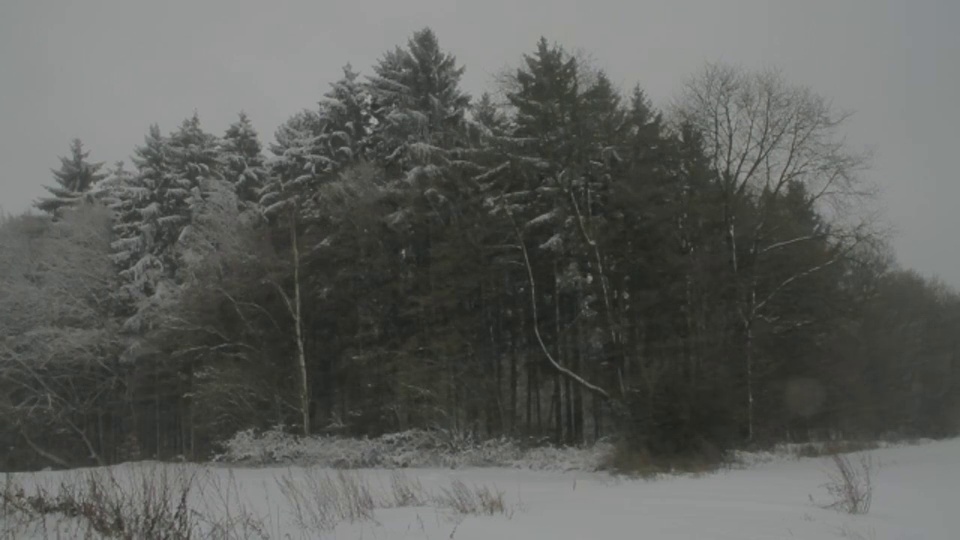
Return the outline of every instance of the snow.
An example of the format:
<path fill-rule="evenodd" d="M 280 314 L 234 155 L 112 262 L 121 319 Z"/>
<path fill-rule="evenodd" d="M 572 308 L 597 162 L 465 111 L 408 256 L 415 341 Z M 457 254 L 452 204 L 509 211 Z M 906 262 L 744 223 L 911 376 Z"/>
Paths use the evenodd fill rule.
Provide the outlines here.
<path fill-rule="evenodd" d="M 422 430 L 414 429 L 373 438 L 351 438 L 324 436 L 301 437 L 277 428 L 257 433 L 251 430 L 240 431 L 224 443 L 224 452 L 215 458 L 217 462 L 235 465 L 293 465 L 358 469 L 362 468 L 401 469 L 496 467 L 536 470 L 568 471 L 572 470 L 593 471 L 600 469 L 613 446 L 605 441 L 585 448 L 542 446 L 523 446 L 508 438 L 480 440 L 440 430 Z"/>
<path fill-rule="evenodd" d="M 323 533 L 298 530 L 277 479 L 285 478 L 296 483 L 318 474 L 338 475 L 335 471 L 280 467 L 262 468 L 233 468 L 213 466 L 127 464 L 110 469 L 117 477 L 131 477 L 157 466 L 178 474 L 192 474 L 208 483 L 204 495 L 191 501 L 201 512 L 224 507 L 228 499 L 236 516 L 239 508 L 262 519 L 270 538 L 292 538 L 461 539 L 546 539 L 557 540 L 594 538 L 693 539 L 862 539 L 891 540 L 956 538 L 960 525 L 956 486 L 960 485 L 960 439 L 886 448 L 870 452 L 878 465 L 872 508 L 868 514 L 853 516 L 822 508 L 828 462 L 822 458 L 796 458 L 770 453 L 748 465 L 702 476 L 682 475 L 651 480 L 629 479 L 596 472 L 523 470 L 499 468 L 443 469 L 409 469 L 402 472 L 410 481 L 419 481 L 424 491 L 436 495 L 459 479 L 469 486 L 485 486 L 504 493 L 506 512 L 489 515 L 459 515 L 449 509 L 438 509 L 434 499 L 407 507 L 377 507 L 371 519 L 345 520 Z M 390 493 L 392 471 L 367 469 L 349 473 L 368 484 L 378 501 Z M 48 472 L 11 476 L 26 486 L 60 481 L 77 472 Z M 238 495 L 213 496 L 210 488 L 213 484 L 224 490 L 234 489 Z M 44 538 L 20 530 L 10 538 Z M 3 525 L 0 521 L 0 537 L 5 539 Z"/>

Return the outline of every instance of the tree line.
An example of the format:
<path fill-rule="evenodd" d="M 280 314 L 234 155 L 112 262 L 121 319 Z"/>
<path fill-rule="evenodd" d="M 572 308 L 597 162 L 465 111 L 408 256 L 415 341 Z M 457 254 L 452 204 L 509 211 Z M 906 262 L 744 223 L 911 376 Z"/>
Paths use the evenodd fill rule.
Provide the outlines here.
<path fill-rule="evenodd" d="M 221 137 L 204 131 L 196 113 L 167 135 L 152 125 L 128 166 L 92 163 L 80 140 L 73 143 L 37 213 L 4 218 L 0 231 L 0 429 L 5 469 L 115 462 L 133 459 L 203 459 L 237 431 L 281 426 L 300 434 L 367 436 L 414 428 L 443 429 L 480 438 L 508 436 L 540 444 L 585 444 L 607 436 L 654 455 L 698 454 L 736 446 L 832 436 L 951 435 L 960 427 L 960 297 L 952 288 L 898 267 L 868 206 L 867 159 L 843 142 L 844 116 L 827 99 L 771 70 L 752 71 L 714 63 L 688 78 L 666 111 L 656 110 L 639 86 L 622 94 L 603 71 L 544 39 L 488 92 L 475 99 L 459 87 L 464 69 L 426 28 L 380 58 L 365 78 L 348 65 L 316 105 L 290 116 L 266 149 L 244 113 Z"/>

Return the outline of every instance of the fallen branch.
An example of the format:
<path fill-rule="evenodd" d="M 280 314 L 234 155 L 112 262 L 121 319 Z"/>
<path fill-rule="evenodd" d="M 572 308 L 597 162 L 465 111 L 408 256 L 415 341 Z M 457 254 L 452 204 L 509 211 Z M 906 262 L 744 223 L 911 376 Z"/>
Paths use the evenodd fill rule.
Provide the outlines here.
<path fill-rule="evenodd" d="M 522 252 L 530 287 L 531 306 L 534 334 L 541 349 L 551 367 L 561 375 L 567 378 L 590 392 L 607 400 L 612 400 L 611 395 L 604 389 L 588 381 L 579 375 L 559 364 L 550 352 L 543 339 L 539 329 L 539 324 L 535 281 L 528 251 L 519 228 L 513 215 L 507 206 L 501 206 L 509 217 Z"/>

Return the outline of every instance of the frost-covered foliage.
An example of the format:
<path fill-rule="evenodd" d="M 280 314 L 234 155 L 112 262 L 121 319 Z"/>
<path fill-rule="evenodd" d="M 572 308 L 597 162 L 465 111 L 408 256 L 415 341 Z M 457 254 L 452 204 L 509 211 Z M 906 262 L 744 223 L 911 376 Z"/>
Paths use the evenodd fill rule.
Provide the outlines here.
<path fill-rule="evenodd" d="M 216 137 L 202 130 L 198 115 L 194 114 L 169 136 L 163 136 L 157 124 L 151 126 L 142 146 L 136 149 L 133 158 L 136 171 L 131 173 L 118 166 L 109 180 L 109 189 L 104 198 L 115 213 L 113 259 L 123 280 L 119 296 L 132 313 L 126 322 L 127 331 L 140 331 L 150 327 L 146 312 L 162 299 L 162 292 L 173 287 L 173 280 L 180 265 L 181 243 L 203 202 L 217 182 L 223 182 L 221 171 L 220 143 Z"/>
<path fill-rule="evenodd" d="M 318 110 L 303 110 L 291 117 L 276 130 L 274 143 L 269 146 L 273 157 L 266 162 L 267 176 L 258 192 L 260 205 L 267 216 L 273 217 L 295 205 L 299 206 L 299 212 L 311 217 L 318 217 L 317 202 L 317 190 L 347 167 L 359 163 L 365 156 L 372 124 L 370 96 L 365 87 L 357 80 L 359 76 L 348 63 L 344 68 L 344 76 L 333 84 L 320 102 Z"/>
<path fill-rule="evenodd" d="M 375 126 L 371 138 L 373 155 L 386 165 L 412 182 L 420 178 L 433 178 L 452 167 L 462 168 L 469 165 L 460 158 L 465 144 L 463 127 L 471 98 L 458 87 L 464 71 L 463 66 L 457 66 L 455 57 L 441 49 L 435 34 L 427 28 L 415 33 L 406 47 L 387 52 L 374 67 L 375 75 L 370 78 L 367 88 L 372 98 Z"/>
<path fill-rule="evenodd" d="M 5 443 L 5 454 L 14 457 L 28 449 L 61 466 L 78 455 L 85 463 L 101 460 L 94 446 L 96 427 L 83 420 L 99 408 L 98 400 L 110 393 L 117 381 L 109 363 L 118 352 L 115 325 L 108 299 L 117 281 L 109 257 L 111 212 L 99 205 L 82 204 L 62 212 L 59 222 L 37 216 L 23 216 L 0 226 L 0 397 L 0 434 L 15 433 L 15 442 Z"/>
<path fill-rule="evenodd" d="M 506 467 L 539 470 L 575 470 L 594 471 L 600 469 L 612 448 L 607 442 L 583 448 L 543 446 L 525 446 L 516 441 L 504 438 L 481 441 L 440 431 L 412 430 L 365 439 L 334 437 L 299 437 L 276 428 L 259 433 L 249 430 L 239 432 L 223 444 L 224 452 L 216 458 L 219 462 L 261 465 L 284 464 L 311 465 L 340 468 Z"/>
<path fill-rule="evenodd" d="M 374 125 L 371 113 L 371 97 L 365 86 L 358 79 L 360 74 L 352 69 L 352 65 L 348 64 L 343 68 L 344 74 L 341 79 L 331 84 L 331 88 L 320 102 L 320 113 L 324 126 L 320 141 L 324 152 L 334 162 L 334 166 L 338 170 L 365 158 L 369 134 Z"/>
<path fill-rule="evenodd" d="M 321 145 L 322 124 L 320 115 L 314 111 L 304 110 L 289 119 L 277 129 L 274 142 L 269 147 L 274 156 L 267 161 L 268 178 L 260 193 L 259 203 L 266 215 L 271 217 L 287 210 L 302 198 L 301 195 L 312 192 L 318 185 L 323 175 L 332 169 L 332 161 L 322 152 Z"/>
<path fill-rule="evenodd" d="M 36 203 L 36 207 L 59 218 L 64 208 L 74 206 L 103 179 L 108 175 L 99 172 L 104 163 L 92 163 L 87 161 L 90 151 L 84 151 L 82 142 L 78 139 L 74 139 L 71 144 L 71 156 L 67 158 L 61 157 L 61 168 L 52 172 L 57 185 L 44 187 L 54 196 L 41 199 Z"/>
<path fill-rule="evenodd" d="M 224 179 L 235 187 L 236 192 L 242 201 L 249 202 L 258 201 L 259 193 L 266 181 L 266 174 L 265 161 L 258 135 L 246 113 L 241 112 L 238 120 L 228 128 L 221 142 L 219 159 L 223 170 Z"/>

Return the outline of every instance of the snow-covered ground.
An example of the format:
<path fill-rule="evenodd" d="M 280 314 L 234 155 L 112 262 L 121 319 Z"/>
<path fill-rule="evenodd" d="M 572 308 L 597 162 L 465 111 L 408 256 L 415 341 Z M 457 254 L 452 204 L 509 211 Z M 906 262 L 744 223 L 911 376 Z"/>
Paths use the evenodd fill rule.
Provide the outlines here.
<path fill-rule="evenodd" d="M 117 466 L 111 470 L 115 478 L 147 478 L 161 467 L 170 476 L 188 474 L 207 487 L 194 490 L 191 505 L 200 513 L 230 512 L 233 520 L 246 513 L 269 538 L 458 539 L 546 539 L 555 540 L 624 538 L 649 539 L 949 539 L 960 538 L 960 439 L 908 446 L 890 447 L 869 452 L 875 464 L 873 502 L 867 515 L 849 515 L 820 507 L 828 498 L 823 486 L 831 463 L 822 458 L 777 457 L 744 467 L 697 477 L 679 476 L 648 480 L 619 479 L 603 473 L 533 471 L 497 468 L 452 470 L 416 469 L 402 471 L 406 482 L 422 486 L 420 501 L 397 507 L 393 471 L 361 470 L 346 477 L 369 486 L 378 507 L 366 518 L 344 519 L 326 532 L 301 530 L 282 485 L 301 485 L 306 496 L 308 478 L 337 478 L 337 472 L 286 468 L 232 468 L 142 464 Z M 468 486 L 487 486 L 503 493 L 505 509 L 492 515 L 461 515 L 437 501 L 437 496 L 451 491 L 451 483 L 460 479 Z M 24 485 L 28 492 L 35 484 L 53 485 L 83 476 L 83 472 L 14 475 L 6 481 Z M 56 525 L 48 522 L 46 533 L 20 525 L 3 536 L 4 525 L 0 525 L 0 538 L 52 538 Z M 249 526 L 245 537 L 259 538 Z"/>

